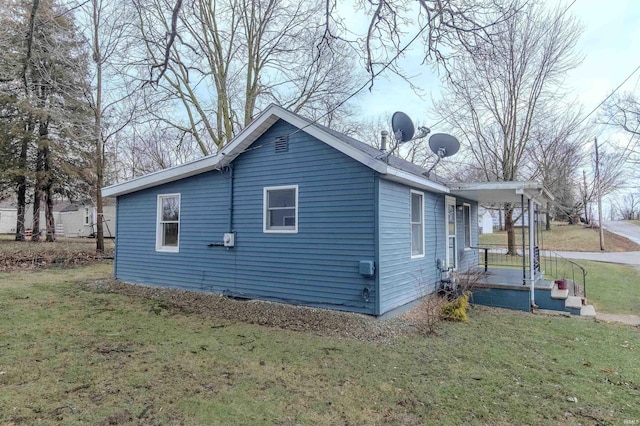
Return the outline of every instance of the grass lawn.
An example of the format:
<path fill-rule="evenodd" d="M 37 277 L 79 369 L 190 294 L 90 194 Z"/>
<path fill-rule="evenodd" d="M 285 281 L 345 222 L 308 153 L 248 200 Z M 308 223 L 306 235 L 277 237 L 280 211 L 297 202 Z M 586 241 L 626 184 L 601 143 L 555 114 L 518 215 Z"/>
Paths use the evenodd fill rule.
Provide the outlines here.
<path fill-rule="evenodd" d="M 640 341 L 637 328 L 572 318 L 536 316 L 524 313 L 476 307 L 470 312 L 470 323 L 442 323 L 437 337 L 410 336 L 384 343 L 327 337 L 158 309 L 157 301 L 111 293 L 84 284 L 110 275 L 112 264 L 102 263 L 74 268 L 2 273 L 0 279 L 0 424 L 124 424 L 497 424 L 617 424 L 640 421 Z"/>
<path fill-rule="evenodd" d="M 583 225 L 571 225 L 552 223 L 552 227 L 550 231 L 543 231 L 541 248 L 557 251 L 567 251 L 596 252 L 600 251 L 599 238 L 599 231 L 596 229 L 588 228 Z M 611 233 L 605 230 L 605 243 L 607 250 L 611 252 L 634 251 L 640 250 L 640 246 L 629 240 L 616 234 Z M 495 244 L 507 246 L 507 235 L 506 231 L 500 231 L 489 234 L 481 234 L 479 241 L 481 247 L 484 244 L 494 245 Z M 516 228 L 516 243 L 521 246 L 521 227 Z M 528 229 L 526 229 L 526 237 L 525 239 L 528 245 Z"/>
<path fill-rule="evenodd" d="M 640 315 L 640 274 L 637 269 L 630 266 L 590 261 L 576 260 L 574 261 L 584 267 L 587 272 L 587 298 L 590 304 L 593 304 L 597 312 L 617 314 L 629 314 Z"/>
<path fill-rule="evenodd" d="M 638 226 L 640 226 L 640 220 L 627 220 L 627 222 L 629 222 Z"/>

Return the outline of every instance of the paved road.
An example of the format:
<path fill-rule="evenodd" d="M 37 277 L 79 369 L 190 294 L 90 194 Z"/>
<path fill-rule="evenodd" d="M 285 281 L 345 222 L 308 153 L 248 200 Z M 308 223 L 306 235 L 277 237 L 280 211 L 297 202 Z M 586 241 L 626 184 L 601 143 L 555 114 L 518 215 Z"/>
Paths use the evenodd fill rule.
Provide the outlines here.
<path fill-rule="evenodd" d="M 640 245 L 640 226 L 635 225 L 631 223 L 623 221 L 603 221 L 604 228 L 610 232 L 620 235 Z"/>
<path fill-rule="evenodd" d="M 561 256 L 570 259 L 577 259 L 597 261 L 611 263 L 627 264 L 628 265 L 640 266 L 640 251 L 626 252 L 572 252 L 558 251 L 557 253 Z"/>

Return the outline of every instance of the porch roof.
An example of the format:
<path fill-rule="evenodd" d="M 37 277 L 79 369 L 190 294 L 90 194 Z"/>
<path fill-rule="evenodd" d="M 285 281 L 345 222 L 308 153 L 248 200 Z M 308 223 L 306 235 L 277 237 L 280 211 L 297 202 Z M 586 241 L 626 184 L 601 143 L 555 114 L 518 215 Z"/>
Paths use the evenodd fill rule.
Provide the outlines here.
<path fill-rule="evenodd" d="M 520 203 L 522 194 L 526 200 L 532 199 L 539 204 L 544 204 L 554 199 L 548 189 L 538 182 L 530 181 L 503 181 L 499 182 L 463 182 L 447 183 L 451 194 L 453 195 L 472 200 L 484 205 L 503 203 Z"/>

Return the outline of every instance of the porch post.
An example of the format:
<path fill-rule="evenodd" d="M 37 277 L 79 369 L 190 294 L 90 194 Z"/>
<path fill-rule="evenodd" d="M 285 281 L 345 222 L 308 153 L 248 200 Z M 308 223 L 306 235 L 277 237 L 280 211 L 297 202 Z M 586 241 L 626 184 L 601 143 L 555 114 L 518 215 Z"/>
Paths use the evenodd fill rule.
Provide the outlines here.
<path fill-rule="evenodd" d="M 529 198 L 528 201 L 529 229 L 529 256 L 530 272 L 531 284 L 530 282 L 531 290 L 531 306 L 534 307 L 535 305 L 535 271 L 534 267 L 535 259 L 535 228 L 536 224 L 534 214 L 534 202 L 532 198 Z"/>
<path fill-rule="evenodd" d="M 520 216 L 522 233 L 522 252 L 523 260 L 522 262 L 523 286 L 526 285 L 526 256 L 525 229 L 524 225 L 525 223 L 524 218 L 525 220 L 524 211 L 525 209 L 524 194 L 521 194 L 521 212 Z"/>

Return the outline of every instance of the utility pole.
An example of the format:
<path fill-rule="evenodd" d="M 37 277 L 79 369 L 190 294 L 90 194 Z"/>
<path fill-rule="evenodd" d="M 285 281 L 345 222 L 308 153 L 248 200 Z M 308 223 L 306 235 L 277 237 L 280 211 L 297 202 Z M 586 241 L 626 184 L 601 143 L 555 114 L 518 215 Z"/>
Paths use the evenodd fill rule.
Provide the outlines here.
<path fill-rule="evenodd" d="M 595 148 L 596 172 L 596 184 L 598 204 L 598 219 L 599 223 L 600 245 L 600 250 L 603 251 L 605 250 L 604 239 L 604 233 L 602 221 L 602 201 L 600 183 L 599 157 L 597 137 L 594 138 Z"/>

